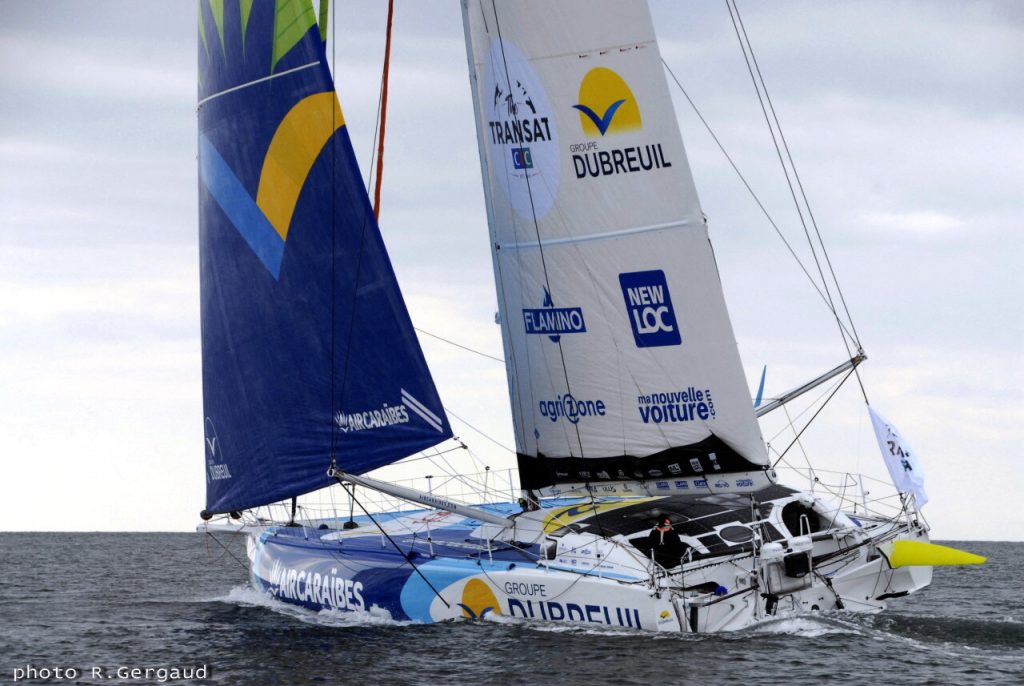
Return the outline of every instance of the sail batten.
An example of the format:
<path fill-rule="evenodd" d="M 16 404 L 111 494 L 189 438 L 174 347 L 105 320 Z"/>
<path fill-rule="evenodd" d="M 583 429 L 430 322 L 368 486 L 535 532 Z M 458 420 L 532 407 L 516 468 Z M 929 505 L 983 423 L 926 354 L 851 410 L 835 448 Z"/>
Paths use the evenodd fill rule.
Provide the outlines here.
<path fill-rule="evenodd" d="M 252 81 L 227 88 L 221 91 L 209 94 L 199 100 L 198 106 L 201 107 L 208 102 L 218 97 L 268 81 L 286 76 L 294 72 L 321 66 L 320 61 L 310 62 L 310 63 L 289 69 L 285 71 L 258 78 Z"/>
<path fill-rule="evenodd" d="M 535 488 L 556 484 L 693 478 L 764 471 L 768 461 L 747 389 L 706 228 L 675 117 L 649 13 L 643 2 L 575 0 L 554 4 L 533 0 L 510 2 L 464 1 L 464 20 L 502 328 L 521 477 L 524 487 Z M 752 488 L 746 476 L 716 480 L 737 491 Z"/>
<path fill-rule="evenodd" d="M 654 225 L 619 229 L 618 230 L 556 238 L 529 241 L 521 243 L 502 243 L 496 244 L 496 248 L 502 250 L 513 250 L 575 244 L 598 240 L 605 240 L 646 233 L 664 231 L 688 227 L 688 222 L 684 220 Z"/>
<path fill-rule="evenodd" d="M 369 203 L 327 65 L 324 47 L 308 1 L 245 4 L 228 0 L 217 15 L 200 21 L 199 164 L 200 259 L 207 512 L 214 513 L 238 510 L 286 499 L 330 485 L 327 469 L 335 467 L 357 475 L 428 448 L 452 436 Z M 200 17 L 211 11 L 209 3 L 199 2 Z M 203 49 L 216 41 L 223 49 Z"/>

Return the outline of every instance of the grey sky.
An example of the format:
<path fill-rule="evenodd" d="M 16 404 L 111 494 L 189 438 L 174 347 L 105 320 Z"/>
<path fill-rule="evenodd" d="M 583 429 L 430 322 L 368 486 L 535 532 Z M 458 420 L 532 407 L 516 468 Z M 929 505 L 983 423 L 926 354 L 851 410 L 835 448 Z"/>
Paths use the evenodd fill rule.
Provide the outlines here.
<path fill-rule="evenodd" d="M 192 3 L 72 2 L 42 3 L 0 0 L 0 341 L 0 453 L 8 470 L 0 491 L 6 529 L 187 529 L 202 506 L 204 485 L 199 345 L 195 145 L 195 11 Z M 869 397 L 915 447 L 929 474 L 927 516 L 939 538 L 1024 539 L 1014 502 L 1024 491 L 1024 474 L 1017 457 L 1024 434 L 1024 284 L 1020 225 L 1024 212 L 1024 12 L 1017 3 L 743 2 L 744 19 L 870 360 L 862 369 Z M 494 355 L 501 352 L 458 2 L 397 2 L 382 228 L 416 325 Z M 683 99 L 677 109 L 751 386 L 766 363 L 770 396 L 842 361 L 844 354 L 834 324 Z M 725 7 L 721 2 L 653 3 L 663 54 L 790 239 L 803 250 L 801 235 Z M 383 40 L 383 2 L 342 2 L 337 10 L 337 79 L 343 108 L 363 169 L 369 168 Z M 503 367 L 425 338 L 422 342 L 447 407 L 508 446 L 513 443 Z M 803 443 L 817 465 L 883 476 L 884 471 L 858 391 L 850 384 Z M 510 456 L 453 419 L 456 430 L 494 468 L 510 466 Z M 764 425 L 766 439 L 782 428 L 777 416 Z"/>

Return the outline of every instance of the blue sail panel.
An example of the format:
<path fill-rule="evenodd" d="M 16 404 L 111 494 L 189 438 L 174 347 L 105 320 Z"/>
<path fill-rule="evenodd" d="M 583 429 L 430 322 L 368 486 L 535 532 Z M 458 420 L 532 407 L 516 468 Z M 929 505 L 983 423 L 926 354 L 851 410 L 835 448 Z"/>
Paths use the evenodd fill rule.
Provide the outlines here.
<path fill-rule="evenodd" d="M 293 0 L 251 3 L 199 1 L 199 182 L 201 299 L 207 512 L 239 510 L 281 500 L 330 485 L 326 470 L 333 464 L 346 471 L 360 474 L 430 447 L 452 435 L 417 339 L 364 188 L 327 65 L 314 16 Z"/>

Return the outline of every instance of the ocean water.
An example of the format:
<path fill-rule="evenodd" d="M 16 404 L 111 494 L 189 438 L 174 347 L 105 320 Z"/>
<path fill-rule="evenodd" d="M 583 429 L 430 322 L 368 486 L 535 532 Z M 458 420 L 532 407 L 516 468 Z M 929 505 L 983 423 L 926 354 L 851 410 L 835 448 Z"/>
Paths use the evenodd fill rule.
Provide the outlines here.
<path fill-rule="evenodd" d="M 422 625 L 394 622 L 380 617 L 304 611 L 271 600 L 247 587 L 243 541 L 236 539 L 226 550 L 201 534 L 58 534 L 0 533 L 0 683 L 171 684 L 503 684 L 614 684 L 618 685 L 827 683 L 832 684 L 1024 684 L 1024 543 L 962 542 L 953 545 L 990 557 L 985 566 L 936 569 L 933 585 L 921 593 L 893 601 L 887 612 L 871 615 L 839 613 L 780 620 L 731 634 L 685 636 L 522 624 L 510 620 Z"/>

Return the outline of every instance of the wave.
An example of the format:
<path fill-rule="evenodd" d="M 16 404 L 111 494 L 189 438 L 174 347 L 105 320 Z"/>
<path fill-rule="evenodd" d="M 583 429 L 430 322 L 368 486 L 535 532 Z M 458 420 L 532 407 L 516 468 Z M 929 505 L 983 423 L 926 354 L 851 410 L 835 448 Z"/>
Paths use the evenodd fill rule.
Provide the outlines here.
<path fill-rule="evenodd" d="M 769 619 L 735 633 L 694 635 L 671 632 L 662 633 L 617 627 L 541 621 L 490 614 L 481 621 L 551 634 L 595 635 L 609 638 L 638 636 L 698 640 L 709 639 L 741 640 L 769 635 L 814 639 L 829 636 L 850 636 L 902 645 L 906 650 L 972 653 L 1024 647 L 1024 621 L 1011 615 L 990 619 L 966 618 L 944 615 L 898 614 L 890 612 L 877 614 L 820 613 Z M 239 606 L 261 608 L 308 624 L 341 628 L 360 627 L 398 627 L 416 625 L 421 623 L 393 619 L 388 611 L 376 607 L 364 612 L 329 610 L 315 611 L 278 600 L 249 586 L 233 587 L 226 595 L 206 600 Z"/>
<path fill-rule="evenodd" d="M 917 615 L 889 613 L 872 617 L 874 626 L 879 631 L 927 642 L 973 649 L 998 649 L 1008 647 L 1024 647 L 1024 622 L 1011 616 L 990 619 L 968 618 L 945 615 Z"/>
<path fill-rule="evenodd" d="M 822 636 L 838 634 L 864 636 L 864 630 L 853 623 L 832 617 L 817 615 L 802 615 L 787 618 L 767 620 L 748 629 L 746 633 L 759 634 L 789 635 L 807 638 L 817 638 Z"/>

